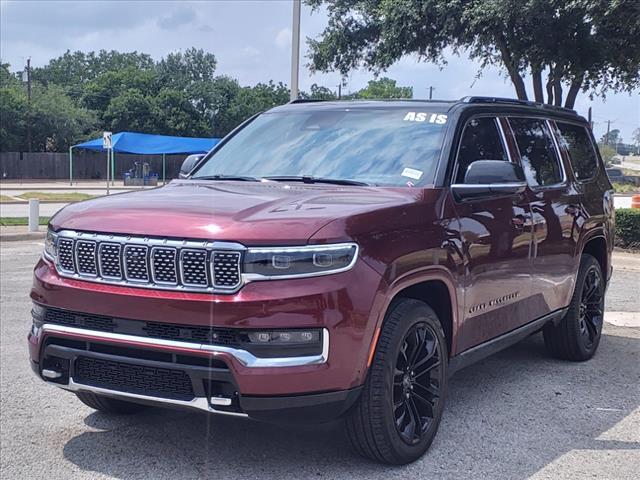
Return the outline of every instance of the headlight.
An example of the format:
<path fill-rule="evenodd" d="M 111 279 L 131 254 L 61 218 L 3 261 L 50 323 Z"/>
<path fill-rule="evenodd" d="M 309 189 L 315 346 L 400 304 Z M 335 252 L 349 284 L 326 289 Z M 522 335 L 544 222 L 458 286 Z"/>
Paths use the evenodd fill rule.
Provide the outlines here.
<path fill-rule="evenodd" d="M 340 272 L 350 269 L 357 259 L 358 246 L 352 243 L 297 247 L 249 248 L 244 258 L 244 269 L 247 279 L 252 280 L 271 278 L 286 278 L 321 275 Z"/>
<path fill-rule="evenodd" d="M 55 261 L 57 256 L 57 241 L 58 235 L 49 229 L 46 236 L 44 251 L 44 256 L 51 261 Z"/>

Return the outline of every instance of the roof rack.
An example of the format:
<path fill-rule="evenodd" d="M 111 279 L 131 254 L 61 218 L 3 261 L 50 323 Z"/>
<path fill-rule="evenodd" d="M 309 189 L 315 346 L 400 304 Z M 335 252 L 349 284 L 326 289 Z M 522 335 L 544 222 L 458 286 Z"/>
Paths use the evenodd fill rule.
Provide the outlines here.
<path fill-rule="evenodd" d="M 460 99 L 461 102 L 466 103 L 488 103 L 509 104 L 527 106 L 546 109 L 559 111 L 569 113 L 578 114 L 575 110 L 559 106 L 545 104 L 537 102 L 515 99 L 509 98 L 474 96 L 467 96 Z"/>
<path fill-rule="evenodd" d="M 308 103 L 323 102 L 327 100 L 322 99 L 307 99 L 299 98 L 297 99 L 291 100 L 288 104 Z"/>

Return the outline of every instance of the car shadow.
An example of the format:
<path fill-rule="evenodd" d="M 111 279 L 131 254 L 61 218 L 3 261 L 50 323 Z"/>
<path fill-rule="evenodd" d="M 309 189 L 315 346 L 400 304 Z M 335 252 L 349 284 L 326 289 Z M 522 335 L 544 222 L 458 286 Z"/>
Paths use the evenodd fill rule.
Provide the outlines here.
<path fill-rule="evenodd" d="M 93 412 L 84 421 L 91 429 L 69 440 L 64 447 L 64 456 L 81 469 L 123 479 L 270 478 L 364 478 L 414 475 L 442 478 L 527 478 L 571 450 L 640 449 L 640 442 L 609 440 L 598 438 L 640 406 L 640 394 L 637 387 L 640 374 L 640 339 L 616 335 L 617 329 L 608 327 L 597 356 L 589 362 L 573 363 L 549 359 L 539 335 L 459 372 L 451 380 L 447 408 L 438 434 L 431 448 L 423 458 L 408 466 L 392 467 L 373 463 L 354 455 L 343 434 L 340 422 L 312 426 L 288 426 L 265 424 L 250 420 L 158 409 L 152 409 L 140 415 L 115 417 Z"/>

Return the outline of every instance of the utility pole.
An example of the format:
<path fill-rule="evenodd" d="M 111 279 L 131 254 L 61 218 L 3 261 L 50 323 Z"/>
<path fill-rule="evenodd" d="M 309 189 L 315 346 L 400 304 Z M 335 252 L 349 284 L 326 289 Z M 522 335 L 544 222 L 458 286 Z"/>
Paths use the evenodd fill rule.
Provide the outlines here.
<path fill-rule="evenodd" d="M 342 83 L 338 84 L 338 93 L 337 97 L 339 101 L 341 98 L 341 90 L 342 84 L 340 84 Z"/>
<path fill-rule="evenodd" d="M 609 140 L 610 126 L 611 122 L 609 119 L 607 122 L 607 130 L 605 140 L 605 144 L 607 145 L 609 144 Z"/>
<path fill-rule="evenodd" d="M 31 122 L 31 79 L 30 56 L 27 59 L 26 74 L 27 72 L 27 101 L 28 105 L 27 112 L 27 135 L 28 153 L 32 152 L 32 145 Z"/>
<path fill-rule="evenodd" d="M 298 84 L 299 74 L 299 61 L 300 39 L 300 27 L 301 5 L 301 0 L 293 0 L 292 38 L 291 76 L 290 99 L 292 102 L 298 98 L 299 90 Z"/>
<path fill-rule="evenodd" d="M 429 86 L 429 100 L 432 100 L 434 87 L 433 86 Z"/>

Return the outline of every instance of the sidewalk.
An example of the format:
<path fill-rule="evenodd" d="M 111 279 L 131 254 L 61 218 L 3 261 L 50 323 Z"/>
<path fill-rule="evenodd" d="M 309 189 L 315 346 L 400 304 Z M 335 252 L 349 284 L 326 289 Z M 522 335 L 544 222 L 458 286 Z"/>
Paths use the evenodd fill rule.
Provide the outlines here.
<path fill-rule="evenodd" d="M 2 180 L 0 183 L 0 193 L 7 194 L 4 192 L 47 191 L 53 191 L 76 192 L 85 190 L 92 191 L 102 191 L 106 192 L 106 180 L 88 180 L 74 181 L 72 186 L 68 180 L 47 181 L 45 180 Z M 112 190 L 123 190 L 125 191 L 152 188 L 156 188 L 151 186 L 143 187 L 125 187 L 123 180 L 117 180 L 108 186 Z M 163 183 L 160 180 L 159 186 Z"/>
<path fill-rule="evenodd" d="M 39 225 L 39 232 L 29 232 L 27 226 L 0 226 L 0 243 L 16 241 L 24 241 L 28 240 L 37 241 L 41 241 L 45 239 L 47 227 L 44 225 Z"/>

